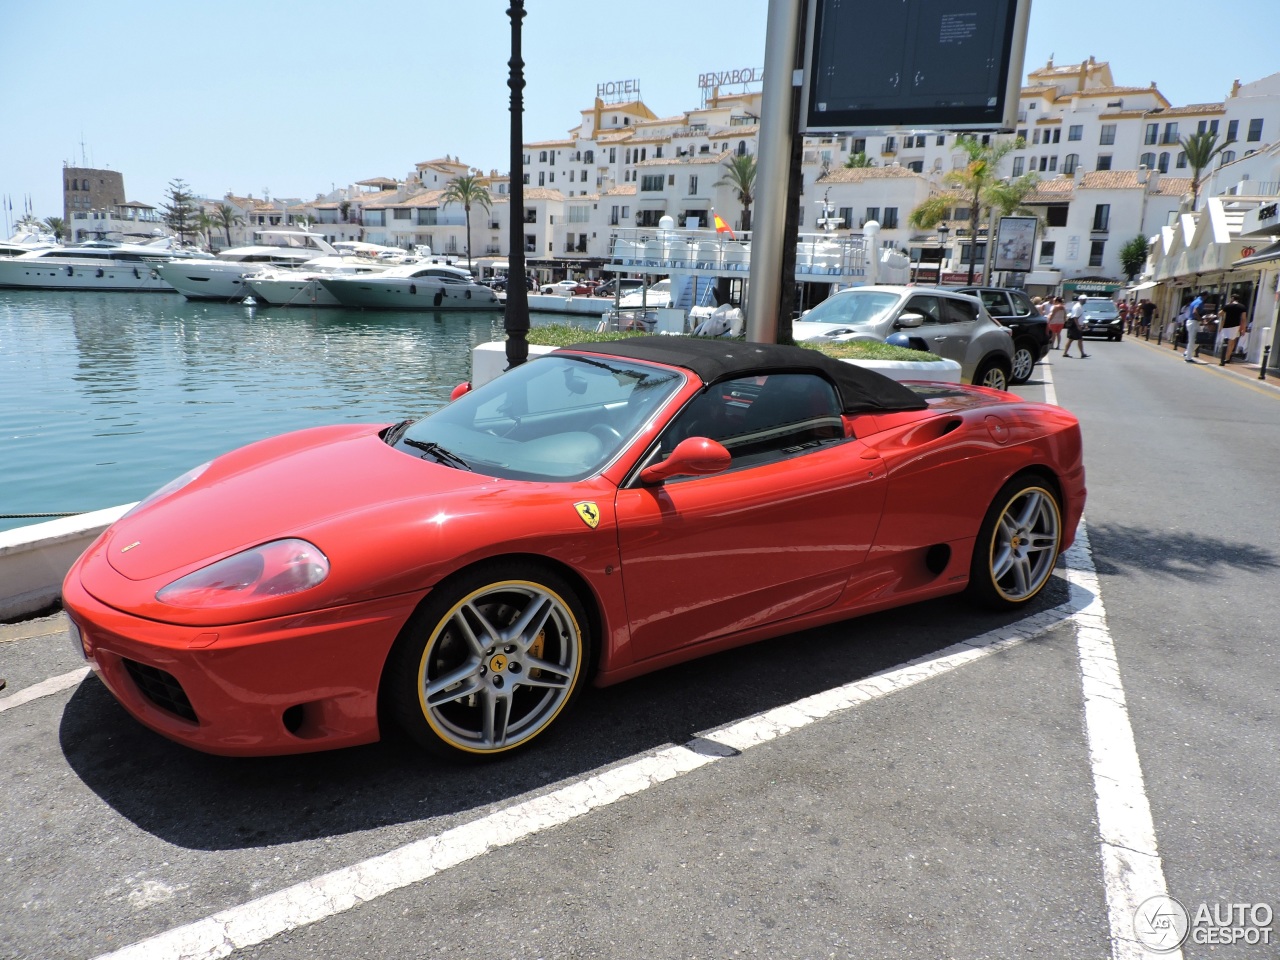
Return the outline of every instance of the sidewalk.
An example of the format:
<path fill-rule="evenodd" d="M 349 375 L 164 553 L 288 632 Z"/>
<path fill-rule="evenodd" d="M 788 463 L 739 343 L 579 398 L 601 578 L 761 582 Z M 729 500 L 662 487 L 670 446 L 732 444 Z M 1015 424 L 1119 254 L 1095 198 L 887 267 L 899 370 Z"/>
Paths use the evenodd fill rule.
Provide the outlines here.
<path fill-rule="evenodd" d="M 1194 366 L 1208 369 L 1238 381 L 1248 383 L 1280 396 L 1280 372 L 1275 371 L 1274 367 L 1268 369 L 1266 379 L 1258 379 L 1261 369 L 1260 364 L 1240 361 L 1220 365 L 1218 358 L 1203 349 Z M 1184 362 L 1184 347 L 1180 346 L 1175 350 L 1167 339 L 1158 345 L 1154 338 L 1149 341 L 1142 337 L 1130 334 L 1125 336 L 1125 340 L 1136 342 L 1179 362 Z"/>

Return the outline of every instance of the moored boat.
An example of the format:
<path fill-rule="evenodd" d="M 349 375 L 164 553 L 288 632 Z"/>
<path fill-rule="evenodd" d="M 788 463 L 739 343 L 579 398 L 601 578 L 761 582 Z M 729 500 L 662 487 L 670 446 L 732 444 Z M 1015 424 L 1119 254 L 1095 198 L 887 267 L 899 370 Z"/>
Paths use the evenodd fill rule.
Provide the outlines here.
<path fill-rule="evenodd" d="M 215 257 L 198 262 L 177 261 L 157 267 L 159 276 L 171 287 L 191 300 L 237 301 L 251 293 L 245 279 L 267 267 L 296 267 L 318 257 L 337 255 L 337 251 L 321 235 L 295 230 L 264 230 L 255 232 L 256 245 L 225 249 Z"/>
<path fill-rule="evenodd" d="M 468 271 L 449 265 L 437 263 L 419 263 L 392 267 L 379 274 L 358 276 L 334 275 L 320 278 L 319 283 L 344 306 L 378 309 L 421 310 L 496 310 L 502 306 L 492 289 L 476 282 Z"/>
<path fill-rule="evenodd" d="M 0 258 L 0 288 L 144 292 L 171 292 L 171 287 L 160 278 L 158 271 L 166 263 L 209 262 L 199 253 L 174 247 L 170 238 L 161 238 L 146 244 L 135 244 L 94 241 L 77 246 L 52 246 L 16 256 Z"/>

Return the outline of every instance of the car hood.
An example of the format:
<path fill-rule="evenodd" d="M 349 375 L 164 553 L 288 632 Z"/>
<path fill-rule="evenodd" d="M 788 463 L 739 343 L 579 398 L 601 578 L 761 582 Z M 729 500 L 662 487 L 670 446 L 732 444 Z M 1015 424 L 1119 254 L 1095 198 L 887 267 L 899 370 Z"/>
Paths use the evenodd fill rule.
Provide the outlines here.
<path fill-rule="evenodd" d="M 130 580 L 146 580 L 208 562 L 275 539 L 303 535 L 336 519 L 403 501 L 491 485 L 497 481 L 414 457 L 390 447 L 379 436 L 382 427 L 364 425 L 319 428 L 288 434 L 245 447 L 215 460 L 196 481 L 120 520 L 111 528 L 105 556 L 113 569 Z"/>

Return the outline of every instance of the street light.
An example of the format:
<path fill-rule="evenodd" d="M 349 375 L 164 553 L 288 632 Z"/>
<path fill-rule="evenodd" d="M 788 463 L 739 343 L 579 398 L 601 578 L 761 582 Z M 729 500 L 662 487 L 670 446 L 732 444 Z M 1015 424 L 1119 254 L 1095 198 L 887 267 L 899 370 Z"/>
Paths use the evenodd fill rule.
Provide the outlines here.
<path fill-rule="evenodd" d="M 951 228 L 945 223 L 941 223 L 937 228 L 942 255 L 938 265 L 938 270 L 937 285 L 942 287 L 943 281 L 943 271 L 945 262 L 949 259 L 948 254 L 948 236 Z"/>

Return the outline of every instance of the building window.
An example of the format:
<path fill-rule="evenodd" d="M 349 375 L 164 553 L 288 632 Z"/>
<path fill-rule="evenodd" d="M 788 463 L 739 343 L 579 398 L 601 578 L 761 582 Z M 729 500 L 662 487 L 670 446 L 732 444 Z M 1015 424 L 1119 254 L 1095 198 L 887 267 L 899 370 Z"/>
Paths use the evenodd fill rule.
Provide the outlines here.
<path fill-rule="evenodd" d="M 1070 175 L 1074 174 L 1079 164 L 1079 154 L 1069 154 L 1064 158 L 1063 169 L 1063 173 Z"/>
<path fill-rule="evenodd" d="M 841 207 L 838 211 L 838 216 L 842 222 L 841 226 L 845 228 L 850 228 L 852 223 L 853 215 L 853 207 Z"/>
<path fill-rule="evenodd" d="M 695 175 L 690 175 L 688 191 L 689 195 L 696 195 L 698 188 L 698 177 Z"/>
<path fill-rule="evenodd" d="M 1116 124 L 1103 124 L 1100 128 L 1100 134 L 1099 145 L 1113 145 L 1115 142 L 1115 137 L 1117 126 Z"/>
<path fill-rule="evenodd" d="M 547 151 L 544 150 L 539 152 L 539 162 L 544 163 L 547 161 Z"/>
<path fill-rule="evenodd" d="M 1150 170 L 1155 168 L 1156 158 L 1155 153 L 1149 152 L 1141 155 L 1139 159 L 1139 165 Z"/>
<path fill-rule="evenodd" d="M 945 135 L 938 135 L 936 139 L 936 146 L 941 147 L 945 146 L 946 139 Z"/>
<path fill-rule="evenodd" d="M 885 229 L 896 229 L 898 226 L 898 208 L 894 207 L 886 207 L 884 210 L 884 219 L 881 226 Z"/>
<path fill-rule="evenodd" d="M 1027 142 L 1027 130 L 1024 128 L 1016 130 L 1016 140 L 1021 142 L 1025 145 Z"/>
<path fill-rule="evenodd" d="M 1056 241 L 1043 240 L 1041 244 L 1039 263 L 1051 266 L 1054 260 Z"/>
<path fill-rule="evenodd" d="M 1013 159 L 1012 172 L 1012 176 L 1019 177 L 1024 174 L 1024 157 L 1016 157 Z"/>
<path fill-rule="evenodd" d="M 1197 123 L 1197 132 L 1200 134 L 1209 133 L 1216 136 L 1219 130 L 1219 120 L 1214 120 L 1210 121 L 1202 120 Z"/>
<path fill-rule="evenodd" d="M 1221 152 L 1219 155 L 1219 166 L 1224 165 L 1235 161 L 1236 157 L 1235 151 L 1227 150 Z"/>
<path fill-rule="evenodd" d="M 1070 125 L 1068 132 L 1068 141 L 1081 141 L 1083 138 L 1083 125 Z"/>
<path fill-rule="evenodd" d="M 583 162 L 590 164 L 594 163 L 594 150 L 585 150 L 583 156 Z"/>
<path fill-rule="evenodd" d="M 655 158 L 662 158 L 663 154 L 663 147 L 658 145 L 655 149 Z"/>
<path fill-rule="evenodd" d="M 1067 226 L 1069 210 L 1069 204 L 1054 204 L 1046 207 L 1046 224 L 1050 227 L 1063 227 Z"/>
<path fill-rule="evenodd" d="M 538 176 L 538 186 L 545 186 L 546 179 L 545 176 L 545 171 L 539 171 Z"/>
<path fill-rule="evenodd" d="M 1112 169 L 1112 155 L 1098 155 L 1096 163 L 1096 171 L 1107 171 Z"/>
<path fill-rule="evenodd" d="M 866 207 L 865 216 L 863 222 L 863 226 L 867 222 L 874 221 L 879 221 L 880 217 L 880 207 Z"/>
<path fill-rule="evenodd" d="M 1165 126 L 1161 143 L 1165 145 L 1178 143 L 1178 122 L 1167 122 Z"/>
<path fill-rule="evenodd" d="M 663 176 L 660 174 L 647 174 L 642 176 L 640 190 L 643 192 L 660 192 L 663 188 Z"/>
<path fill-rule="evenodd" d="M 1091 267 L 1101 267 L 1103 264 L 1105 241 L 1101 240 L 1096 240 L 1091 242 L 1090 253 L 1088 265 Z"/>
<path fill-rule="evenodd" d="M 1051 133 L 1052 135 L 1051 142 L 1055 144 L 1060 143 L 1061 137 L 1061 127 L 1052 129 Z M 1049 142 L 1048 137 L 1048 131 L 1046 137 L 1046 142 Z"/>
<path fill-rule="evenodd" d="M 1159 123 L 1148 123 L 1145 128 L 1144 145 L 1155 145 L 1158 140 Z"/>
<path fill-rule="evenodd" d="M 855 154 L 862 153 L 866 153 L 866 138 L 854 138 L 852 142 L 851 152 Z"/>
<path fill-rule="evenodd" d="M 555 174 L 554 170 L 548 173 L 548 183 L 554 183 Z"/>
<path fill-rule="evenodd" d="M 1246 142 L 1258 142 L 1262 140 L 1263 122 L 1263 118 L 1256 118 L 1249 121 L 1248 133 Z"/>
<path fill-rule="evenodd" d="M 1108 232 L 1110 206 L 1109 204 L 1096 204 L 1092 227 L 1093 232 Z"/>
<path fill-rule="evenodd" d="M 1032 144 L 1036 145 L 1040 144 L 1041 140 L 1041 131 L 1038 129 L 1036 129 L 1033 134 Z"/>
<path fill-rule="evenodd" d="M 1187 157 L 1185 151 L 1180 151 L 1177 156 L 1176 163 L 1176 167 L 1179 169 L 1185 169 L 1188 165 Z"/>
<path fill-rule="evenodd" d="M 609 163 L 611 164 L 616 163 L 616 148 L 609 148 Z"/>
<path fill-rule="evenodd" d="M 536 208 L 524 208 L 524 217 L 523 222 L 527 224 L 536 223 Z"/>
<path fill-rule="evenodd" d="M 1170 152 L 1162 152 L 1159 157 L 1157 168 L 1161 174 L 1168 173 L 1170 168 Z"/>
<path fill-rule="evenodd" d="M 924 160 L 917 160 L 915 161 L 911 161 L 906 164 L 907 168 L 913 172 L 918 173 L 923 173 Z"/>
<path fill-rule="evenodd" d="M 1227 130 L 1227 140 L 1238 140 L 1239 120 L 1229 120 Z"/>
<path fill-rule="evenodd" d="M 584 183 L 587 182 L 587 176 L 588 172 L 586 169 L 582 169 L 580 175 L 580 181 Z"/>

